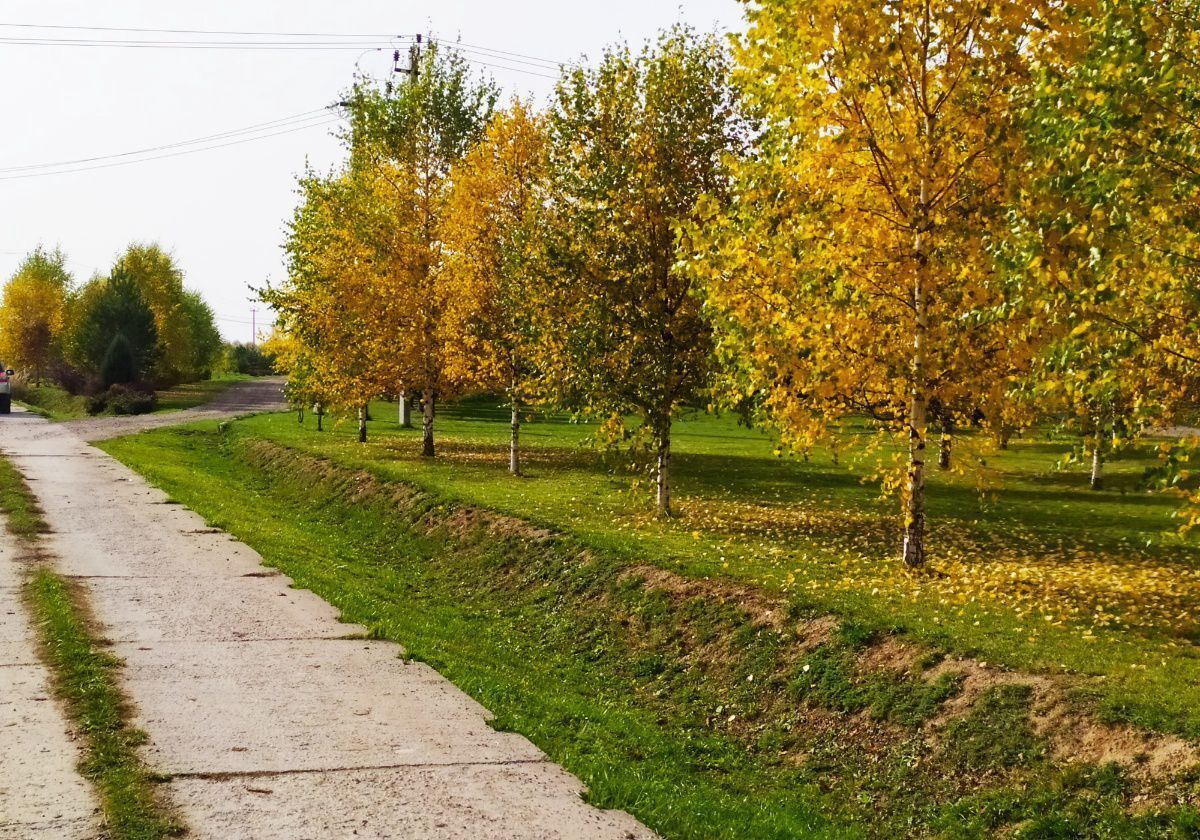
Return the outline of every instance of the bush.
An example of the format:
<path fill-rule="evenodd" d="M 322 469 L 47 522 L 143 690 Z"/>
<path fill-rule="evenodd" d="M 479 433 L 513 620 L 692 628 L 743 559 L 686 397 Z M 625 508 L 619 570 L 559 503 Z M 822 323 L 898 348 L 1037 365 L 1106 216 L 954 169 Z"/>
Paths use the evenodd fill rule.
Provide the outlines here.
<path fill-rule="evenodd" d="M 94 415 L 106 412 L 117 415 L 134 415 L 148 413 L 154 410 L 157 404 L 157 397 L 155 393 L 139 390 L 122 384 L 114 384 L 105 391 L 88 398 L 87 412 Z"/>
<path fill-rule="evenodd" d="M 265 352 L 257 346 L 241 343 L 230 343 L 225 346 L 220 359 L 219 367 L 222 373 L 240 374 L 256 376 L 266 376 L 274 373 L 275 355 Z"/>

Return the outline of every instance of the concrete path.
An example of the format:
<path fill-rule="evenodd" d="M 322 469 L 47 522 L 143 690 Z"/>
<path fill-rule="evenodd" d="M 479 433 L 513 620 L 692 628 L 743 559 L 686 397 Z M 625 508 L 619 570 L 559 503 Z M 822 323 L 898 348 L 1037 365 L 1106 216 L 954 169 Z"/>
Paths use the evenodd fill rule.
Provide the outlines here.
<path fill-rule="evenodd" d="M 98 805 L 87 782 L 75 772 L 80 755 L 72 737 L 63 711 L 50 692 L 48 674 L 37 658 L 34 633 L 21 601 L 22 561 L 18 558 L 15 538 L 2 533 L 0 549 L 0 838 L 94 838 L 99 836 Z"/>
<path fill-rule="evenodd" d="M 654 835 L 626 814 L 595 809 L 582 802 L 580 783 L 521 736 L 491 730 L 487 711 L 424 664 L 401 661 L 397 645 L 354 638 L 363 628 L 338 622 L 335 610 L 310 592 L 291 589 L 289 579 L 261 566 L 259 555 L 167 498 L 119 463 L 82 442 L 65 424 L 54 425 L 25 412 L 0 419 L 0 445 L 30 482 L 54 531 L 46 540 L 60 571 L 80 579 L 105 634 L 126 663 L 125 686 L 136 707 L 135 724 L 150 733 L 147 763 L 173 777 L 168 790 L 196 838 L 648 838 Z"/>
<path fill-rule="evenodd" d="M 208 402 L 191 409 L 131 416 L 104 416 L 70 421 L 59 424 L 87 441 L 103 440 L 152 429 L 209 419 L 227 419 L 255 412 L 284 410 L 287 406 L 281 390 L 285 381 L 282 377 L 269 377 L 235 383 Z"/>

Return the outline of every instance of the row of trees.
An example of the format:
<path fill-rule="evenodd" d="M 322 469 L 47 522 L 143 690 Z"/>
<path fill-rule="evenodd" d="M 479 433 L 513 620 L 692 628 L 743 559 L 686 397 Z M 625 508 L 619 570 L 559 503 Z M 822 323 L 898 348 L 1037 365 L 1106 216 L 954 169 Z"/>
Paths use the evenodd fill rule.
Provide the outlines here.
<path fill-rule="evenodd" d="M 465 391 L 503 392 L 513 405 L 512 472 L 518 472 L 519 406 L 536 401 L 606 416 L 613 434 L 643 438 L 657 454 L 658 510 L 670 512 L 670 424 L 681 406 L 712 400 L 773 424 L 797 451 L 833 441 L 841 421 L 866 416 L 908 440 L 902 469 L 903 560 L 916 567 L 925 560 L 925 452 L 930 432 L 941 435 L 945 459 L 954 430 L 982 423 L 1002 446 L 1013 432 L 1049 417 L 1089 436 L 1097 470 L 1107 442 L 1137 434 L 1195 402 L 1200 325 L 1200 173 L 1194 158 L 1200 127 L 1200 40 L 1194 3 L 994 0 L 852 3 L 829 0 L 762 0 L 747 6 L 750 29 L 729 52 L 720 39 L 676 27 L 640 52 L 611 48 L 594 67 L 567 67 L 545 112 L 518 101 L 497 111 L 495 88 L 473 78 L 452 51 L 428 50 L 416 83 L 394 88 L 361 81 L 346 100 L 352 119 L 346 164 L 329 175 L 308 174 L 288 237 L 290 279 L 262 295 L 281 315 L 297 399 L 354 407 L 383 392 L 419 395 L 424 408 L 425 454 L 434 455 L 435 401 Z"/>
<path fill-rule="evenodd" d="M 99 390 L 114 384 L 146 381 L 159 385 L 207 377 L 223 346 L 212 311 L 199 294 L 183 288 L 183 276 L 172 257 L 157 245 L 133 244 L 118 258 L 108 276 L 96 276 L 78 287 L 66 268 L 62 251 L 37 249 L 27 256 L 4 288 L 0 304 L 0 354 L 6 362 L 36 383 L 50 377 L 74 392 Z"/>

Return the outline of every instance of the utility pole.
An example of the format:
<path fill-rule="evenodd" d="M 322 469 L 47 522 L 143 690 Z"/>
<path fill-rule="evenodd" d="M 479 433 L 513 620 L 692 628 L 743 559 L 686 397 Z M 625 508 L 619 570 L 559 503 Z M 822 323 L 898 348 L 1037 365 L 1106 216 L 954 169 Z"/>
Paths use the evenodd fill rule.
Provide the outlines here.
<path fill-rule="evenodd" d="M 252 323 L 252 327 L 251 346 L 256 347 L 257 330 L 256 325 L 256 307 L 251 307 Z"/>
<path fill-rule="evenodd" d="M 419 66 L 423 36 L 418 33 L 415 43 L 410 47 L 409 54 L 409 67 L 402 67 L 399 65 L 400 59 L 400 50 L 395 50 L 393 56 L 393 72 L 405 74 L 409 77 L 409 81 L 413 83 L 417 82 L 420 70 Z"/>

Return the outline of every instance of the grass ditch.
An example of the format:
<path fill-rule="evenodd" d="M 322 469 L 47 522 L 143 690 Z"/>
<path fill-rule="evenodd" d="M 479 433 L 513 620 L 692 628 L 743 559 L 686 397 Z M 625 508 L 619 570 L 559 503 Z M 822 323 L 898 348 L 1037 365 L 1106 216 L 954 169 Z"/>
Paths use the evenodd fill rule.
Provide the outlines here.
<path fill-rule="evenodd" d="M 587 441 L 596 428 L 559 415 L 539 416 L 523 429 L 525 476 L 517 482 L 506 475 L 510 415 L 493 401 L 473 398 L 439 408 L 439 458 L 420 457 L 420 430 L 397 427 L 394 404 L 374 403 L 368 443 L 357 443 L 354 418 L 328 416 L 319 434 L 311 417 L 271 413 L 237 421 L 242 431 L 385 478 L 414 484 L 442 499 L 519 517 L 601 551 L 696 578 L 732 578 L 779 597 L 804 599 L 816 610 L 910 637 L 1016 671 L 1079 676 L 1089 680 L 1093 705 L 1111 720 L 1200 740 L 1200 545 L 1167 536 L 1179 500 L 1144 490 L 1145 473 L 1157 463 L 1151 445 L 1136 447 L 1106 462 L 1106 491 L 1088 491 L 1086 470 L 1058 468 L 1072 442 L 1043 434 L 1021 439 L 1004 452 L 990 452 L 977 434 L 954 441 L 964 472 L 940 471 L 930 475 L 931 557 L 927 571 L 911 575 L 899 562 L 894 499 L 883 499 L 873 475 L 873 457 L 860 454 L 870 431 L 858 425 L 839 436 L 842 459 L 817 451 L 808 458 L 779 457 L 767 432 L 740 427 L 733 418 L 687 413 L 673 431 L 673 473 L 678 514 L 667 521 L 653 516 L 644 472 L 630 471 L 627 459 L 600 453 Z M 976 474 L 976 457 L 988 461 Z"/>
<path fill-rule="evenodd" d="M 130 709 L 119 683 L 120 660 L 107 651 L 91 629 L 92 623 L 82 592 L 69 580 L 40 563 L 39 537 L 48 528 L 32 492 L 9 460 L 0 456 L 0 501 L 9 531 L 19 539 L 30 568 L 21 591 L 38 633 L 38 651 L 50 673 L 52 688 L 84 743 L 78 771 L 94 785 L 102 807 L 107 838 L 114 840 L 155 840 L 182 835 L 184 828 L 159 791 L 161 779 L 142 764 L 136 749 L 146 741 L 145 734 L 129 724 Z"/>
<path fill-rule="evenodd" d="M 778 601 L 735 582 L 684 578 L 595 549 L 514 518 L 464 506 L 406 483 L 388 481 L 254 436 L 237 423 L 158 431 L 104 443 L 105 448 L 170 494 L 258 550 L 269 563 L 341 609 L 345 619 L 404 645 L 410 656 L 428 662 L 494 712 L 496 727 L 521 732 L 583 780 L 595 805 L 626 809 L 667 838 L 901 836 L 986 837 L 1186 836 L 1199 829 L 1193 776 L 1155 782 L 1153 802 L 1129 767 L 1056 759 L 1047 736 L 1032 725 L 1037 697 L 1019 688 L 983 688 L 977 695 L 928 648 L 889 658 L 893 637 L 816 614 L 797 601 Z"/>

